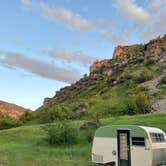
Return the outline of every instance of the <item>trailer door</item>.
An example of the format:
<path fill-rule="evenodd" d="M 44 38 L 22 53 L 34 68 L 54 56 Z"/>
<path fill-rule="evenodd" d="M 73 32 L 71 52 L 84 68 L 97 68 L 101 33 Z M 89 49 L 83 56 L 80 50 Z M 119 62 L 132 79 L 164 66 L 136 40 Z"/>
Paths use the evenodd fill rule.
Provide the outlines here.
<path fill-rule="evenodd" d="M 131 166 L 131 162 L 130 147 L 130 131 L 128 130 L 118 130 L 117 133 L 117 139 L 118 143 L 117 141 L 118 149 L 118 166 Z"/>

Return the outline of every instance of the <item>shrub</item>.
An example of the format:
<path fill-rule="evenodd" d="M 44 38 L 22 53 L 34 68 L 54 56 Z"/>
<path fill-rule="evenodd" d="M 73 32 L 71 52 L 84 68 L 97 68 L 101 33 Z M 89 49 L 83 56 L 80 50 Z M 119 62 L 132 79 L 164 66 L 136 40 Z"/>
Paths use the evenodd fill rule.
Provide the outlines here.
<path fill-rule="evenodd" d="M 20 116 L 19 120 L 24 123 L 33 119 L 33 115 L 32 112 L 27 111 L 22 115 Z"/>
<path fill-rule="evenodd" d="M 141 92 L 145 91 L 144 92 L 151 90 L 150 89 L 148 85 L 141 85 L 139 86 L 138 86 L 137 90 L 138 92 L 143 91 Z"/>
<path fill-rule="evenodd" d="M 125 110 L 125 114 L 130 115 L 138 114 L 136 113 L 138 112 L 137 107 L 135 101 L 133 98 L 130 98 L 128 101 L 127 106 L 127 110 Z"/>
<path fill-rule="evenodd" d="M 112 85 L 115 84 L 113 83 L 117 81 L 117 76 L 110 76 L 109 78 L 108 76 L 107 82 Z"/>
<path fill-rule="evenodd" d="M 82 136 L 83 138 L 83 139 L 85 142 L 92 143 L 95 131 L 100 125 L 93 121 L 86 121 L 88 122 L 84 122 L 80 127 L 81 138 Z"/>
<path fill-rule="evenodd" d="M 69 124 L 65 122 L 60 122 L 56 124 L 51 124 L 44 127 L 43 129 L 46 131 L 47 137 L 46 139 L 50 145 L 70 145 L 75 143 L 77 139 L 78 135 L 78 133 L 77 129 L 73 127 Z"/>
<path fill-rule="evenodd" d="M 141 92 L 139 93 L 128 100 L 128 106 L 126 112 L 126 113 L 130 115 L 139 114 L 145 114 L 150 112 L 151 110 L 150 102 L 149 101 L 148 96 L 144 93 Z"/>
<path fill-rule="evenodd" d="M 148 96 L 144 93 L 138 93 L 135 98 L 136 105 L 138 110 L 138 113 L 145 114 L 145 113 L 149 113 L 151 110 L 150 102 L 149 101 Z"/>
<path fill-rule="evenodd" d="M 147 65 L 151 65 L 156 63 L 156 60 L 152 58 L 150 58 L 146 60 L 145 64 Z"/>
<path fill-rule="evenodd" d="M 144 61 L 144 57 L 140 57 L 136 58 L 136 63 L 143 63 Z"/>
<path fill-rule="evenodd" d="M 45 123 L 52 122 L 56 120 L 64 120 L 68 118 L 68 110 L 63 106 L 56 105 L 56 106 L 50 109 L 48 108 L 49 109 L 44 109 L 40 112 L 39 116 L 41 117 L 39 117 L 41 121 Z"/>
<path fill-rule="evenodd" d="M 143 71 L 142 71 L 138 74 L 135 76 L 134 80 L 138 83 L 142 83 L 146 81 L 151 80 L 153 77 L 152 71 L 151 73 L 149 70 L 145 70 Z"/>
<path fill-rule="evenodd" d="M 5 129 L 13 128 L 14 127 L 21 126 L 22 124 L 19 120 L 15 120 L 8 117 L 4 117 L 0 119 L 0 130 Z"/>
<path fill-rule="evenodd" d="M 165 84 L 166 84 L 166 76 L 163 76 L 161 79 L 159 84 L 162 84 L 160 85 Z"/>
<path fill-rule="evenodd" d="M 89 143 L 92 143 L 93 141 L 95 130 L 93 129 L 90 129 L 86 130 L 83 132 L 84 134 L 85 141 Z"/>

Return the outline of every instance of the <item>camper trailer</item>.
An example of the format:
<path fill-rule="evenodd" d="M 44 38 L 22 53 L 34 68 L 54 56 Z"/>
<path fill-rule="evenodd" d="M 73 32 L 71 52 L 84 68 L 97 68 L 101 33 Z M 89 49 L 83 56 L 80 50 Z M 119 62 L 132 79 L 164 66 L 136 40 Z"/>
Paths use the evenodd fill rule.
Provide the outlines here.
<path fill-rule="evenodd" d="M 165 166 L 166 164 L 166 137 L 165 133 L 161 130 L 157 128 L 148 127 L 140 126 L 120 125 L 122 126 L 116 125 L 118 126 L 105 126 L 98 129 L 95 134 L 93 142 L 92 153 L 92 162 L 93 162 L 97 164 L 102 164 L 108 166 L 162 166 L 160 165 Z"/>

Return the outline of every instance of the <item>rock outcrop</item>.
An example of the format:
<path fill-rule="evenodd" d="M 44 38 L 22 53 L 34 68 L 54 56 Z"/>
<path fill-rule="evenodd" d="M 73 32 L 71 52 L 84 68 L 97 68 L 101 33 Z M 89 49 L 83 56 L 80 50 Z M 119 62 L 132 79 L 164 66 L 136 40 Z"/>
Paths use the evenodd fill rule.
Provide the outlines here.
<path fill-rule="evenodd" d="M 104 59 L 106 60 L 96 60 L 90 68 L 90 73 L 92 73 L 97 69 L 107 64 L 108 62 L 108 60 Z"/>
<path fill-rule="evenodd" d="M 117 46 L 114 51 L 113 56 L 113 58 L 120 57 L 122 54 L 124 50 L 125 46 Z"/>
<path fill-rule="evenodd" d="M 125 66 L 126 65 L 135 63 L 133 62 L 136 61 L 141 61 L 141 58 L 148 62 L 149 59 L 153 60 L 157 60 L 162 61 L 165 59 L 166 47 L 166 35 L 163 37 L 159 37 L 150 41 L 150 42 L 144 45 L 142 44 L 137 44 L 129 46 L 117 46 L 114 51 L 112 59 L 103 60 L 99 61 L 100 60 L 95 61 L 90 68 L 90 74 L 94 73 L 95 72 L 100 68 L 104 68 L 106 69 L 102 70 L 102 74 L 109 73 L 109 75 L 111 74 L 114 69 L 120 68 Z M 109 71 L 107 71 L 107 66 L 109 69 Z"/>
<path fill-rule="evenodd" d="M 24 113 L 26 112 L 24 111 L 31 111 L 20 106 L 10 103 L 2 101 L 0 101 L 0 115 L 7 116 L 11 118 L 16 119 L 19 117 Z"/>

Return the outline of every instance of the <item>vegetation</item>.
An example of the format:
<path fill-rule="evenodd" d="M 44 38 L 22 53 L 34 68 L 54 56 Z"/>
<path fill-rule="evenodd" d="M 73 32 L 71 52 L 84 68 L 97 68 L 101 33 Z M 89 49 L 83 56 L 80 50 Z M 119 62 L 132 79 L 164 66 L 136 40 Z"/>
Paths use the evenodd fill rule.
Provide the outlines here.
<path fill-rule="evenodd" d="M 110 76 L 103 75 L 99 74 L 94 74 L 83 78 L 78 82 L 68 87 L 63 88 L 59 91 L 56 94 L 50 101 L 46 103 L 38 110 L 33 114 L 33 119 L 40 119 L 40 121 L 32 121 L 35 123 L 47 123 L 54 122 L 58 120 L 76 120 L 81 119 L 88 120 L 93 119 L 91 120 L 98 121 L 102 117 L 124 115 L 130 115 L 144 113 L 149 113 L 151 108 L 149 100 L 155 96 L 151 94 L 150 95 L 148 86 L 141 84 L 156 77 L 161 75 L 163 73 L 163 69 L 161 70 L 162 63 L 149 63 L 147 67 L 144 61 L 143 63 L 140 63 L 125 67 L 125 70 L 117 70 Z"/>
<path fill-rule="evenodd" d="M 55 124 L 50 124 L 43 127 L 44 131 L 45 130 L 47 134 L 46 142 L 47 140 L 50 145 L 70 145 L 75 143 L 77 139 L 78 133 L 76 129 L 72 126 L 69 124 L 65 122 L 59 122 Z"/>
<path fill-rule="evenodd" d="M 71 166 L 75 165 L 80 166 L 95 166 L 91 161 L 91 144 L 83 138 L 84 134 L 87 130 L 79 130 L 79 126 L 85 121 L 72 121 L 67 123 L 77 130 L 79 135 L 75 144 L 71 145 L 56 146 L 56 145 L 53 146 L 44 141 L 47 136 L 47 134 L 43 127 L 49 124 L 41 125 L 23 126 L 7 130 L 1 130 L 0 133 L 1 137 L 0 138 L 0 165 L 23 166 L 56 166 L 54 165 L 63 166 Z M 125 124 L 142 125 L 158 127 L 162 129 L 166 132 L 166 113 L 155 113 L 153 114 L 140 115 L 130 116 L 123 116 L 106 118 L 101 120 L 101 125 L 115 124 Z"/>
<path fill-rule="evenodd" d="M 20 120 L 16 120 L 9 117 L 5 117 L 1 116 L 0 119 L 0 130 L 7 129 L 20 126 L 23 124 Z"/>
<path fill-rule="evenodd" d="M 161 85 L 166 84 L 166 76 L 163 76 L 161 79 L 160 83 Z"/>
<path fill-rule="evenodd" d="M 128 106 L 127 111 L 126 109 L 127 114 L 131 115 L 138 114 L 145 114 L 150 112 L 151 110 L 150 102 L 149 101 L 148 96 L 144 93 L 141 92 L 136 95 L 131 97 L 130 98 L 128 102 Z"/>

